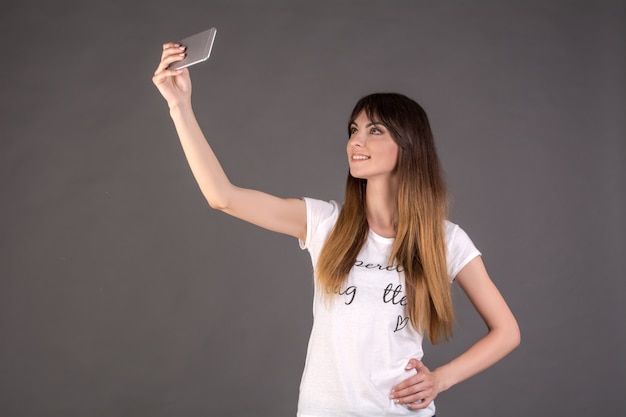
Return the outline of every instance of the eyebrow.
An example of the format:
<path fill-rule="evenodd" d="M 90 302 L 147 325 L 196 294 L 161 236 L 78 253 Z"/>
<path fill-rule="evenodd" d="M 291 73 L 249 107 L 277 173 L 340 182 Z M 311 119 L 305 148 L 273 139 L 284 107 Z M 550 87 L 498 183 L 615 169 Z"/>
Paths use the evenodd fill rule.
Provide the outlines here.
<path fill-rule="evenodd" d="M 385 127 L 387 126 L 383 123 L 378 121 L 371 121 L 365 125 L 366 129 L 367 127 L 376 126 L 381 126 Z M 352 121 L 349 126 L 358 126 L 356 122 L 354 121 Z"/>

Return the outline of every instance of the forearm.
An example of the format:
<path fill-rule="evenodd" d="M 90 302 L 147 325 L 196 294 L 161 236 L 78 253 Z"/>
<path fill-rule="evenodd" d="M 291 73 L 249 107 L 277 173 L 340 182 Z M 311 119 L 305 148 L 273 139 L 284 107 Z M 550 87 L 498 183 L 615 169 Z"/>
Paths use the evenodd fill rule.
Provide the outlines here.
<path fill-rule="evenodd" d="M 518 346 L 520 341 L 520 337 L 519 330 L 514 319 L 510 326 L 499 329 L 492 330 L 466 351 L 455 359 L 433 371 L 436 376 L 437 383 L 439 386 L 439 391 L 444 391 L 457 384 L 475 375 L 491 366 L 500 360 Z"/>
<path fill-rule="evenodd" d="M 221 209 L 227 206 L 229 194 L 233 187 L 222 168 L 215 154 L 206 139 L 197 121 L 190 103 L 182 103 L 170 108 L 170 113 L 180 140 L 186 158 L 194 176 L 203 194 L 211 207 Z"/>

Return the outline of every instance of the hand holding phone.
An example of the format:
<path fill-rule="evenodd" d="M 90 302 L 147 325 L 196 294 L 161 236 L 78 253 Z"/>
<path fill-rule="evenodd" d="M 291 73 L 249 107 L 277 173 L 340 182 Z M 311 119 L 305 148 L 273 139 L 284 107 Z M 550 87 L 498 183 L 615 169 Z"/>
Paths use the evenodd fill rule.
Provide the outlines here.
<path fill-rule="evenodd" d="M 205 31 L 196 34 L 179 41 L 181 45 L 186 47 L 186 56 L 183 60 L 175 62 L 169 65 L 168 69 L 175 70 L 181 69 L 207 60 L 210 55 L 216 34 L 216 28 L 213 27 Z"/>

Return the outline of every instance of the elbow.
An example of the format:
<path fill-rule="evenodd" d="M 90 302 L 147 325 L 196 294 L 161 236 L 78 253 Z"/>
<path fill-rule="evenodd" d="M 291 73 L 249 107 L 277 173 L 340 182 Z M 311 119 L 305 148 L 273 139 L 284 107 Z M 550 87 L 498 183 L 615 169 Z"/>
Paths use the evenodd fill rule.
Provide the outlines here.
<path fill-rule="evenodd" d="M 510 328 L 508 337 L 508 341 L 509 345 L 511 351 L 518 347 L 520 345 L 521 341 L 521 334 L 519 326 L 516 321 L 510 326 Z"/>
<path fill-rule="evenodd" d="M 226 202 L 227 201 L 221 200 L 223 199 L 209 198 L 207 197 L 206 199 L 208 203 L 209 206 L 213 209 L 221 211 L 225 211 L 226 210 L 228 206 Z"/>
<path fill-rule="evenodd" d="M 521 341 L 521 337 L 519 331 L 517 334 L 512 337 L 509 341 L 509 350 L 510 352 L 516 349 L 520 345 Z"/>
<path fill-rule="evenodd" d="M 508 354 L 517 348 L 521 342 L 521 333 L 517 323 L 514 319 L 510 322 L 502 325 L 490 330 L 494 335 L 500 348 L 500 351 L 503 356 Z"/>
<path fill-rule="evenodd" d="M 223 184 L 218 186 L 217 184 L 204 184 L 200 183 L 200 188 L 205 199 L 210 207 L 213 209 L 221 211 L 227 211 L 231 206 L 234 194 L 234 187 L 229 183 Z"/>
<path fill-rule="evenodd" d="M 210 190 L 202 190 L 205 198 L 209 206 L 213 209 L 221 211 L 225 211 L 229 209 L 231 200 L 231 192 L 221 190 L 218 192 L 208 189 Z"/>
<path fill-rule="evenodd" d="M 521 333 L 518 326 L 517 330 L 516 335 L 514 348 L 518 347 L 521 343 Z"/>

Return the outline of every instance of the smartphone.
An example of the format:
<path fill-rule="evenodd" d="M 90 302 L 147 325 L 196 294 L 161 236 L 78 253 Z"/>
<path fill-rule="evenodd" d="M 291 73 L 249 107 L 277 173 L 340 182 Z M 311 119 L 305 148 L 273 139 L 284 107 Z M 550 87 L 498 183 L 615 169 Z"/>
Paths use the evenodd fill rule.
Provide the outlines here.
<path fill-rule="evenodd" d="M 186 56 L 183 60 L 172 63 L 168 68 L 175 70 L 184 68 L 205 61 L 209 58 L 213 45 L 216 34 L 216 28 L 213 27 L 205 31 L 196 34 L 179 41 L 181 45 L 186 46 Z"/>

